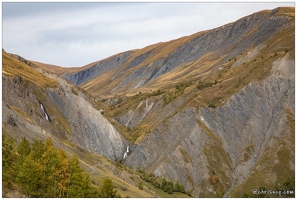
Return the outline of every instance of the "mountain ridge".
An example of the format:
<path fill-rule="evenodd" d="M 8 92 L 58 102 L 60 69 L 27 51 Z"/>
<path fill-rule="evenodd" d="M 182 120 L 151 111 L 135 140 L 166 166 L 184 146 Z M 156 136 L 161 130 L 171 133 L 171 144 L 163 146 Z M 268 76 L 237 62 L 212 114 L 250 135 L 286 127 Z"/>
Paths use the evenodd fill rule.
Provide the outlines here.
<path fill-rule="evenodd" d="M 276 12 L 275 10 L 287 10 L 284 8 L 279 8 L 272 11 L 258 12 L 240 19 L 235 22 L 213 29 L 196 33 L 189 36 L 167 42 L 159 43 L 146 47 L 135 52 L 125 65 L 115 71 L 110 70 L 110 74 L 103 75 L 81 84 L 82 88 L 94 94 L 99 90 L 100 84 L 107 84 L 107 88 L 111 87 L 103 93 L 103 89 L 100 95 L 109 94 L 122 91 L 131 90 L 144 86 L 159 77 L 171 71 L 182 64 L 186 65 L 196 61 L 199 57 L 207 55 L 209 62 L 211 57 L 215 56 L 215 59 L 218 59 L 224 51 L 231 51 L 228 57 L 221 59 L 218 65 L 222 64 L 232 58 L 236 57 L 245 50 L 244 48 L 256 45 L 256 42 L 261 43 L 271 36 L 269 34 L 275 33 L 276 29 L 271 29 L 272 27 L 280 25 L 284 23 L 280 17 L 276 24 L 267 26 L 266 24 L 261 24 L 265 21 L 270 21 L 265 19 L 270 17 L 271 21 L 274 15 L 276 17 L 285 15 L 280 11 Z M 232 38 L 237 38 L 237 37 L 234 33 L 243 35 L 240 43 L 236 44 L 239 47 L 225 46 L 227 43 L 234 42 Z M 219 39 L 216 41 L 209 41 L 207 44 L 202 41 L 208 41 L 207 37 L 215 38 L 215 35 L 218 36 L 225 37 L 225 40 Z M 263 30 L 254 30 L 257 26 L 261 26 Z M 248 24 L 256 24 L 258 25 L 253 25 L 249 30 L 248 28 Z M 265 26 L 269 27 L 270 33 L 265 30 Z M 173 52 L 184 52 L 184 54 L 180 55 Z M 211 53 L 211 49 L 215 49 L 215 53 Z M 241 27 L 234 27 L 238 23 Z M 236 31 L 242 29 L 243 33 Z M 253 37 L 250 36 L 253 31 L 254 33 Z M 113 77 L 117 78 L 118 80 L 114 81 Z M 246 23 L 247 28 L 242 26 Z M 249 22 L 249 20 L 253 20 L 256 22 Z M 188 60 L 185 64 L 183 60 Z M 206 65 L 207 60 L 203 61 Z M 210 52 L 210 56 L 206 54 Z M 188 55 L 196 55 L 193 57 Z M 209 34 L 214 34 L 213 37 Z M 236 52 L 231 48 L 236 49 Z M 220 48 L 217 49 L 218 44 Z"/>
<path fill-rule="evenodd" d="M 48 66 L 38 66 L 38 62 L 32 61 L 2 51 L 3 65 L 2 81 L 3 87 L 3 100 L 2 125 L 6 131 L 18 138 L 23 134 L 32 140 L 36 136 L 43 138 L 47 135 L 55 138 L 55 144 L 70 149 L 72 154 L 82 152 L 91 160 L 81 158 L 92 172 L 105 166 L 108 172 L 131 187 L 141 183 L 149 184 L 148 177 L 158 177 L 181 183 L 195 197 L 241 197 L 245 194 L 251 196 L 254 188 L 266 187 L 269 191 L 281 186 L 288 178 L 292 178 L 295 172 L 294 158 L 295 72 L 295 8 L 276 8 L 255 13 L 223 26 L 166 42 L 154 44 L 141 49 L 123 52 L 78 68 L 67 70 L 55 68 L 48 73 Z M 158 196 L 156 186 L 146 185 L 146 196 Z M 52 122 L 46 120 L 38 102 L 44 105 Z M 109 160 L 106 167 L 102 162 L 103 156 Z M 130 149 L 127 157 L 123 158 L 128 144 Z M 11 125 L 11 118 L 15 119 L 17 126 Z M 38 85 L 38 79 L 45 79 L 42 83 Z M 28 76 L 34 72 L 39 75 Z M 113 169 L 119 169 L 113 175 Z M 91 163 L 92 157 L 97 158 Z M 125 176 L 121 176 L 121 169 Z"/>

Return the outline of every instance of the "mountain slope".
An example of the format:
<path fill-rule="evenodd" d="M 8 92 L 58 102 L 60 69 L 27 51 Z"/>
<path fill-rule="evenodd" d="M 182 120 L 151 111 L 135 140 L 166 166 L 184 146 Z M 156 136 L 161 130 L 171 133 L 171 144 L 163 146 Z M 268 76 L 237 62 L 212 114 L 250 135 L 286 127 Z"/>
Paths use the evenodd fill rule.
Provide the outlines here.
<path fill-rule="evenodd" d="M 50 123 L 56 126 L 56 135 L 60 136 L 79 145 L 87 150 L 104 155 L 113 160 L 116 160 L 121 158 L 125 148 L 125 140 L 101 114 L 98 110 L 94 109 L 91 103 L 86 100 L 86 95 L 79 89 L 64 80 L 53 75 L 49 78 L 24 64 L 18 67 L 17 60 L 15 60 L 4 52 L 3 53 L 4 64 L 3 91 L 3 101 L 22 110 L 38 124 L 45 119 L 42 119 L 35 114 L 33 110 L 28 111 L 30 109 L 28 105 L 24 104 L 24 100 L 33 105 L 36 110 L 42 112 L 42 109 L 37 110 L 40 107 L 39 102 L 45 107 L 51 119 Z M 13 67 L 28 69 L 28 74 L 33 74 L 35 79 L 29 77 L 28 82 L 22 79 L 27 77 L 18 69 L 16 74 L 10 73 Z M 18 93 L 22 94 L 24 99 L 16 101 Z M 49 87 L 51 82 L 56 83 L 56 87 L 52 88 Z M 7 91 L 10 90 L 17 90 L 17 93 L 12 94 Z M 44 80 L 43 88 L 38 87 L 43 81 Z M 37 84 L 37 87 L 35 85 L 29 86 L 30 82 Z M 10 65 L 6 65 L 6 60 L 9 60 Z M 43 123 L 49 126 L 53 126 L 48 123 Z M 85 136 L 84 133 L 93 133 Z M 100 127 L 97 122 L 102 122 Z M 9 78 L 12 74 L 15 78 Z M 38 76 L 33 73 L 41 74 Z M 21 75 L 16 77 L 14 76 L 20 74 Z M 16 88 L 16 83 L 19 86 Z M 22 108 L 27 107 L 27 109 Z"/>
<path fill-rule="evenodd" d="M 31 63 L 20 56 L 11 55 L 2 50 L 2 58 L 3 62 L 2 71 L 2 133 L 11 136 L 19 143 L 24 136 L 32 143 L 35 139 L 45 141 L 49 136 L 53 141 L 55 147 L 63 149 L 69 157 L 76 154 L 80 159 L 81 164 L 91 175 L 91 182 L 97 187 L 101 184 L 104 178 L 109 177 L 113 181 L 115 186 L 123 197 L 127 196 L 134 197 L 152 197 L 156 195 L 146 188 L 143 192 L 137 188 L 139 181 L 139 175 L 126 171 L 122 173 L 120 168 L 116 166 L 116 161 L 120 161 L 128 143 L 126 139 L 102 116 L 98 110 L 93 107 L 91 102 L 92 98 L 81 89 L 66 81 L 35 66 Z M 18 193 L 12 192 L 4 192 L 7 189 L 3 189 L 4 196 L 9 196 Z"/>
<path fill-rule="evenodd" d="M 118 69 L 110 71 L 80 85 L 100 99 L 111 108 L 106 110 L 105 116 L 116 119 L 120 131 L 129 134 L 135 139 L 135 145 L 131 147 L 132 154 L 123 162 L 134 169 L 142 168 L 159 176 L 164 176 L 174 181 L 178 180 L 197 197 L 230 196 L 240 197 L 245 193 L 251 192 L 251 186 L 258 187 L 265 186 L 274 190 L 275 185 L 279 186 L 288 178 L 292 177 L 294 173 L 294 143 L 291 139 L 295 132 L 290 127 L 291 120 L 294 119 L 294 83 L 295 25 L 293 8 L 279 8 L 269 11 L 262 11 L 216 29 L 202 32 L 173 41 L 151 45 L 132 54 L 126 63 Z M 272 163 L 269 170 L 268 164 L 264 167 L 266 176 L 278 177 L 273 179 L 266 178 L 265 182 L 255 179 L 254 173 L 259 173 L 258 169 L 262 167 L 263 159 L 265 163 Z M 283 151 L 289 151 L 291 156 L 286 159 L 280 157 L 264 158 L 268 154 L 280 155 Z M 216 175 L 219 179 L 219 183 L 213 184 L 209 180 Z M 284 142 L 289 145 L 274 149 L 274 145 Z M 280 165 L 287 173 L 281 174 Z M 253 182 L 258 184 L 249 186 Z M 248 185 L 246 190 L 243 185 Z"/>
<path fill-rule="evenodd" d="M 95 79 L 93 73 L 87 73 L 90 69 L 84 69 L 74 74 L 68 74 L 65 78 L 71 81 L 71 76 L 80 76 L 77 74 L 93 74 L 89 79 L 82 79 L 79 83 L 84 89 L 95 95 L 99 96 L 118 93 L 125 93 L 154 90 L 155 88 L 165 89 L 172 83 L 177 83 L 184 79 L 197 81 L 203 74 L 213 71 L 226 64 L 229 60 L 247 53 L 254 48 L 262 44 L 269 39 L 279 31 L 287 26 L 292 19 L 291 15 L 294 13 L 291 8 L 278 8 L 271 11 L 262 11 L 243 18 L 233 23 L 228 24 L 218 28 L 201 32 L 172 41 L 152 45 L 136 51 L 129 56 L 124 63 L 120 63 L 115 59 L 110 59 L 110 65 L 106 60 L 102 64 L 109 72 L 97 74 Z M 117 69 L 110 68 L 111 65 L 120 65 Z M 105 85 L 104 89 L 100 85 Z"/>
<path fill-rule="evenodd" d="M 280 151 L 287 147 L 291 155 L 289 161 L 283 170 L 294 174 L 294 149 L 294 141 L 291 137 L 295 130 L 289 128 L 288 124 L 290 119 L 289 111 L 294 117 L 294 62 L 286 56 L 281 60 L 274 63 L 275 71 L 271 77 L 259 82 L 257 81 L 250 84 L 238 93 L 230 98 L 224 106 L 216 108 L 202 108 L 198 109 L 189 107 L 179 112 L 165 122 L 158 126 L 147 136 L 131 149 L 133 153 L 124 161 L 129 166 L 135 168 L 140 167 L 159 175 L 169 177 L 173 180 L 178 180 L 189 188 L 193 188 L 195 196 L 212 195 L 211 185 L 208 181 L 214 171 L 221 181 L 223 187 L 223 191 L 228 194 L 245 180 L 253 167 L 256 168 L 258 162 L 264 154 L 264 151 L 272 147 L 279 142 L 287 140 L 291 145 L 280 147 Z M 281 177 L 283 172 L 277 171 L 268 172 L 280 178 L 268 186 L 273 187 L 275 184 L 284 182 L 285 177 Z M 266 183 L 261 183 L 252 186 L 257 188 Z M 281 158 L 277 158 L 280 163 Z"/>
<path fill-rule="evenodd" d="M 95 165 L 100 165 L 100 173 L 106 169 L 111 174 L 115 175 L 115 179 L 137 187 L 140 180 L 150 180 L 154 177 L 165 178 L 180 183 L 196 197 L 241 197 L 245 195 L 252 195 L 252 190 L 264 187 L 270 190 L 281 189 L 288 178 L 293 178 L 295 173 L 295 122 L 295 8 L 278 8 L 258 12 L 218 28 L 201 32 L 172 41 L 154 44 L 142 49 L 124 52 L 74 70 L 52 69 L 58 76 L 47 72 L 20 57 L 15 57 L 38 72 L 37 77 L 47 80 L 39 86 L 34 77 L 9 72 L 10 68 L 3 65 L 3 79 L 3 122 L 5 130 L 15 135 L 16 128 L 29 138 L 51 136 L 56 138 L 56 143 L 83 157 L 87 157 L 86 164 L 91 172 L 97 171 Z M 112 162 L 102 158 L 100 154 L 111 160 L 121 162 L 125 167 L 114 173 L 112 169 L 117 169 Z M 51 118 L 51 122 L 47 122 L 38 101 L 42 102 Z M 157 188 L 146 189 L 146 195 L 156 196 Z M 131 169 L 146 173 L 132 176 Z M 129 143 L 131 149 L 123 160 L 123 155 Z M 12 67 L 24 65 L 14 59 Z M 11 117 L 16 120 L 18 127 L 11 126 Z M 3 59 L 12 59 L 3 52 Z"/>

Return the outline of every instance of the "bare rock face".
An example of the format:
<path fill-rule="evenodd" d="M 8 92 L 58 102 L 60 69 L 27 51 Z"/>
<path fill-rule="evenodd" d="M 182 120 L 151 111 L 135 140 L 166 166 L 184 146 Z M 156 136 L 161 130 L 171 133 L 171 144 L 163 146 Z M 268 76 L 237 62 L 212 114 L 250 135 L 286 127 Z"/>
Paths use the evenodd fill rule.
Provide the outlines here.
<path fill-rule="evenodd" d="M 138 105 L 135 110 L 130 110 L 125 114 L 119 117 L 118 120 L 119 123 L 127 127 L 132 128 L 134 127 L 148 115 L 151 111 L 157 107 L 158 107 L 158 103 L 150 100 L 151 99 L 147 99 L 142 101 L 138 104 Z M 159 109 L 161 108 L 156 108 Z"/>
<path fill-rule="evenodd" d="M 103 117 L 101 113 L 92 106 L 92 104 L 85 99 L 79 91 L 77 96 L 72 93 L 69 85 L 65 84 L 66 80 L 58 92 L 55 89 L 47 91 L 49 97 L 58 107 L 63 113 L 65 117 L 66 117 L 71 128 L 72 134 L 69 138 L 72 141 L 78 144 L 85 149 L 92 152 L 98 153 L 105 156 L 110 159 L 115 160 L 120 160 L 128 142 L 123 137 L 113 126 L 113 125 L 109 123 L 107 119 Z"/>
<path fill-rule="evenodd" d="M 286 109 L 294 113 L 294 97 L 295 93 L 294 76 L 294 61 L 289 59 L 288 55 L 283 58 L 275 61 L 269 77 L 261 81 L 255 81 L 249 84 L 238 93 L 231 97 L 224 106 L 215 108 L 187 108 L 176 114 L 166 122 L 156 128 L 142 140 L 131 148 L 132 154 L 124 161 L 127 165 L 135 169 L 142 168 L 152 172 L 158 176 L 165 176 L 175 181 L 178 180 L 189 190 L 193 190 L 195 197 L 216 194 L 209 180 L 212 174 L 217 174 L 222 185 L 222 189 L 226 196 L 246 179 L 263 155 L 266 149 L 271 147 L 279 140 L 286 136 L 288 129 L 288 123 Z"/>
<path fill-rule="evenodd" d="M 73 144 L 80 146 L 88 151 L 101 154 L 112 160 L 121 160 L 126 147 L 128 143 L 126 139 L 103 117 L 99 111 L 95 109 L 82 92 L 66 81 L 53 75 L 50 75 L 59 82 L 59 88 L 41 88 L 32 83 L 17 76 L 13 77 L 8 77 L 4 76 L 2 79 L 3 91 L 3 100 L 5 107 L 2 114 L 2 121 L 8 121 L 12 126 L 17 126 L 22 130 L 32 129 L 32 133 L 37 132 L 42 135 L 43 132 L 48 132 L 47 136 L 52 135 L 59 138 L 68 140 Z M 51 121 L 47 120 L 41 106 L 41 102 Z M 27 135 L 30 139 L 39 138 L 44 136 Z M 20 116 L 28 119 L 20 119 Z"/>

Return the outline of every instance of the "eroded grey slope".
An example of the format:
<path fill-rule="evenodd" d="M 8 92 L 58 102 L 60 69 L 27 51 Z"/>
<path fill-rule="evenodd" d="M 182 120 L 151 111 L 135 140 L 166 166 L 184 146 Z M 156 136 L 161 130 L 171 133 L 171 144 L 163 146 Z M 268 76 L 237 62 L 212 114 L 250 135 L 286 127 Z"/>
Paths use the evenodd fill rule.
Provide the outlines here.
<path fill-rule="evenodd" d="M 178 180 L 189 189 L 193 190 L 195 197 L 203 196 L 203 193 L 216 193 L 208 181 L 214 171 L 217 174 L 222 182 L 224 191 L 228 195 L 230 190 L 241 184 L 251 171 L 263 154 L 266 148 L 276 143 L 276 141 L 281 139 L 288 130 L 286 108 L 294 113 L 294 98 L 295 92 L 294 77 L 294 61 L 288 59 L 288 55 L 274 62 L 271 72 L 271 76 L 261 81 L 254 81 L 229 99 L 225 106 L 219 107 L 215 109 L 209 108 L 201 108 L 198 110 L 194 108 L 186 108 L 155 129 L 147 136 L 132 148 L 132 153 L 124 162 L 135 169 L 139 167 L 146 169 L 157 175 L 161 175 L 169 178 L 174 181 Z"/>
<path fill-rule="evenodd" d="M 21 123 L 19 127 L 30 127 L 41 134 L 45 131 L 49 134 L 64 139 L 89 151 L 101 154 L 112 160 L 120 160 L 127 145 L 127 140 L 103 117 L 99 111 L 95 109 L 80 90 L 65 80 L 54 75 L 47 73 L 48 77 L 55 78 L 58 83 L 58 88 L 49 88 L 43 89 L 19 77 L 8 77 L 4 76 L 2 79 L 3 91 L 3 101 L 9 111 L 9 112 L 2 112 L 2 120 L 6 121 L 8 116 L 13 113 L 15 119 L 19 114 L 12 110 L 11 106 L 18 108 L 26 114 L 31 121 L 22 120 L 26 123 Z M 51 122 L 47 121 L 40 106 L 39 101 L 44 105 L 51 119 Z"/>

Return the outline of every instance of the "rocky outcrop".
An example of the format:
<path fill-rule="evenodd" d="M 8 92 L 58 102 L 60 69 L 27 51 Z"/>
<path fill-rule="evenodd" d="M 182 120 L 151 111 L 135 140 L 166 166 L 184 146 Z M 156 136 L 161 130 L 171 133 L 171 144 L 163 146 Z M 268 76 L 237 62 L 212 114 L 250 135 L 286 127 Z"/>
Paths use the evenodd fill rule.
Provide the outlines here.
<path fill-rule="evenodd" d="M 216 194 L 209 180 L 209 179 L 214 172 L 222 183 L 222 189 L 227 196 L 231 190 L 242 183 L 262 156 L 265 149 L 274 144 L 276 140 L 281 140 L 288 128 L 288 123 L 286 111 L 288 109 L 294 113 L 294 97 L 295 93 L 294 76 L 294 60 L 290 60 L 287 54 L 285 57 L 274 62 L 270 76 L 264 80 L 260 81 L 255 81 L 249 84 L 238 93 L 232 96 L 225 105 L 217 108 L 187 108 L 175 115 L 166 122 L 156 128 L 142 140 L 137 144 L 131 147 L 131 155 L 124 161 L 127 165 L 135 169 L 142 168 L 159 176 L 164 176 L 175 181 L 178 180 L 189 190 L 193 190 L 195 197 Z"/>
<path fill-rule="evenodd" d="M 105 156 L 110 159 L 115 160 L 121 160 L 126 147 L 128 143 L 124 137 L 109 123 L 107 119 L 103 117 L 101 113 L 93 107 L 91 103 L 86 100 L 81 92 L 77 91 L 77 96 L 71 92 L 71 85 L 68 85 L 66 81 L 59 78 L 61 86 L 58 91 L 52 89 L 46 90 L 50 100 L 54 102 L 56 105 L 62 112 L 67 119 L 69 124 L 71 128 L 72 134 L 69 138 L 71 141 L 76 143 L 88 151 L 98 153 Z"/>
<path fill-rule="evenodd" d="M 150 100 L 151 99 L 147 99 L 142 101 L 141 101 L 135 110 L 130 110 L 125 114 L 119 117 L 118 120 L 119 123 L 127 127 L 132 128 L 134 127 L 142 121 L 150 112 L 151 111 L 158 106 L 156 104 L 158 103 Z"/>

